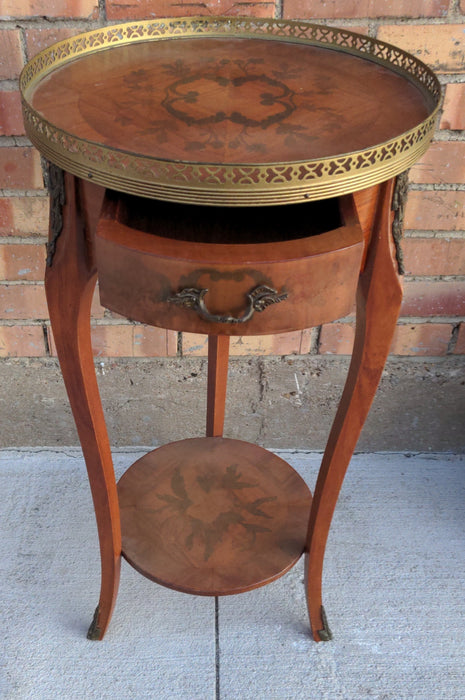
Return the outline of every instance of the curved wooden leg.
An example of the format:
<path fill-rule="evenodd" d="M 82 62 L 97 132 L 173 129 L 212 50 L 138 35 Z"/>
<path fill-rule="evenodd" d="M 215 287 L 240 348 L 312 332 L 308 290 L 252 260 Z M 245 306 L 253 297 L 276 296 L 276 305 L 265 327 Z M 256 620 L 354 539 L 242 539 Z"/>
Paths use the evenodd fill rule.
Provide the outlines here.
<path fill-rule="evenodd" d="M 394 182 L 392 180 L 380 186 L 376 218 L 365 267 L 360 277 L 357 295 L 357 309 L 355 343 L 350 368 L 341 400 L 328 441 L 318 477 L 311 511 L 306 551 L 306 585 L 308 609 L 313 636 L 316 641 L 325 641 L 331 638 L 322 602 L 322 577 L 324 553 L 333 514 L 345 474 L 376 391 L 387 358 L 402 300 L 402 291 L 391 234 L 391 203 Z"/>
<path fill-rule="evenodd" d="M 90 331 L 90 309 L 96 281 L 96 271 L 93 263 L 89 227 L 94 224 L 103 192 L 56 169 L 51 166 L 51 221 L 45 284 L 52 329 L 62 372 L 87 467 L 97 521 L 100 546 L 102 572 L 100 601 L 88 634 L 90 639 L 102 639 L 110 620 L 118 589 L 121 553 L 120 521 L 116 485 L 108 437 L 94 367 Z"/>

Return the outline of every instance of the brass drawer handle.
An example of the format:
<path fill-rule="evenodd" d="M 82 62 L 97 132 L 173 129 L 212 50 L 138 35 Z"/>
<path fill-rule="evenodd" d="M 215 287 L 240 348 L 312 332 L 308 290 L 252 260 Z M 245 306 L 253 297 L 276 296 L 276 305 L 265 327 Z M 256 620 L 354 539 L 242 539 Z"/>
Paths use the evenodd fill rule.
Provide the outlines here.
<path fill-rule="evenodd" d="M 239 317 L 228 315 L 221 315 L 211 314 L 208 310 L 205 303 L 205 299 L 208 289 L 185 288 L 180 291 L 173 296 L 168 297 L 167 301 L 188 309 L 194 309 L 206 321 L 218 323 L 245 323 L 251 319 L 255 311 L 260 312 L 264 311 L 267 306 L 284 301 L 288 296 L 287 292 L 283 292 L 279 293 L 275 290 L 265 285 L 260 285 L 247 294 L 248 306 L 243 315 Z"/>

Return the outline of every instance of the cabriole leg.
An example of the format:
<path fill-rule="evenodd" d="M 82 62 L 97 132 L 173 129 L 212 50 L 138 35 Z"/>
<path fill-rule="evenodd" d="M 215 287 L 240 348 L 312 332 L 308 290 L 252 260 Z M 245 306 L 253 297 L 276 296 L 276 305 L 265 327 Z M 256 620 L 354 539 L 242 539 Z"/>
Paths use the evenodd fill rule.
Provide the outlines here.
<path fill-rule="evenodd" d="M 371 405 L 388 355 L 402 301 L 402 290 L 391 233 L 392 219 L 391 205 L 394 181 L 390 180 L 379 187 L 377 212 L 365 267 L 360 277 L 357 294 L 356 335 L 351 364 L 342 397 L 327 444 L 316 485 L 310 517 L 306 551 L 306 582 L 307 600 L 312 633 L 315 641 L 327 641 L 331 636 L 322 602 L 322 575 L 324 554 L 331 521 L 345 473 Z"/>
<path fill-rule="evenodd" d="M 116 485 L 108 437 L 94 368 L 90 330 L 90 309 L 96 281 L 96 272 L 92 252 L 91 229 L 95 226 L 104 191 L 50 166 L 51 216 L 45 286 L 52 328 L 59 361 L 87 467 L 97 521 L 101 558 L 102 574 L 100 600 L 87 637 L 102 640 L 110 620 L 118 589 L 121 552 L 120 522 Z"/>

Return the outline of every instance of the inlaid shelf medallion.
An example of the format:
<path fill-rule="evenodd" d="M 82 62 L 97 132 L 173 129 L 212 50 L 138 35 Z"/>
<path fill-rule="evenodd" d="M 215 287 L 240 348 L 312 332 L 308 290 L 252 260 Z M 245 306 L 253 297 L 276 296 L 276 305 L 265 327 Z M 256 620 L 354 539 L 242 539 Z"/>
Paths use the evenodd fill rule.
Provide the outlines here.
<path fill-rule="evenodd" d="M 283 574 L 299 559 L 304 549 L 311 502 L 311 495 L 304 481 L 285 461 L 260 447 L 241 441 L 222 438 L 193 438 L 163 446 L 143 457 L 130 468 L 120 480 L 118 486 L 123 537 L 123 554 L 133 566 L 150 578 L 177 590 L 204 595 L 221 595 L 241 592 L 265 584 Z"/>
<path fill-rule="evenodd" d="M 122 557 L 146 577 L 173 589 L 200 595 L 225 595 L 247 591 L 277 579 L 305 555 L 305 590 L 313 639 L 324 642 L 332 638 L 322 601 L 323 558 L 331 521 L 342 482 L 382 374 L 402 301 L 400 240 L 407 188 L 406 171 L 428 149 L 440 104 L 440 84 L 430 69 L 412 55 L 374 38 L 309 22 L 252 18 L 193 17 L 136 21 L 101 28 L 63 40 L 39 53 L 24 67 L 20 81 L 26 133 L 50 165 L 50 226 L 45 285 L 55 345 L 88 470 L 98 528 L 102 568 L 100 600 L 88 635 L 102 640 L 109 624 L 117 595 Z M 312 498 L 309 487 L 288 463 L 259 446 L 223 437 L 230 336 L 263 335 L 298 331 L 334 321 L 352 312 L 355 299 L 357 312 L 354 348 L 347 380 L 328 440 Z M 189 438 L 159 447 L 132 465 L 116 484 L 109 441 L 95 373 L 90 330 L 90 312 L 97 279 L 101 305 L 129 319 L 160 328 L 208 335 L 208 366 L 205 438 Z"/>

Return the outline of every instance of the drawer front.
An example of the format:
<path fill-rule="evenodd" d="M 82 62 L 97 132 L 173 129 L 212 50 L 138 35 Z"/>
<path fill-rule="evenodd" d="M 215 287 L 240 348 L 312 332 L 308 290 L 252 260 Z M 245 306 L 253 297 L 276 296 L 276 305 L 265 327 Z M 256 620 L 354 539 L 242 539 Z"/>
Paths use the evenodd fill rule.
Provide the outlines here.
<path fill-rule="evenodd" d="M 256 335 L 283 332 L 310 327 L 342 317 L 352 310 L 364 244 L 360 240 L 342 249 L 311 255 L 299 259 L 259 262 L 246 260 L 231 264 L 224 262 L 166 258 L 154 251 L 135 249 L 98 235 L 96 246 L 101 304 L 107 308 L 133 320 L 169 329 L 209 334 L 244 335 Z"/>

